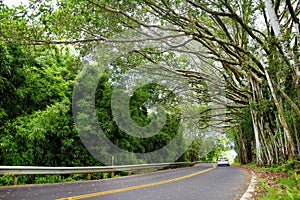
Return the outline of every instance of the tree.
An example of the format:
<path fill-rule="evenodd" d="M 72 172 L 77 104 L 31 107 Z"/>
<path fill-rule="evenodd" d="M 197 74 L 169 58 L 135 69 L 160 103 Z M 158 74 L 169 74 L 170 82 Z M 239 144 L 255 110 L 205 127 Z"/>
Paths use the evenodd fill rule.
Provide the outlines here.
<path fill-rule="evenodd" d="M 89 154 L 81 143 L 74 126 L 72 117 L 70 100 L 73 83 L 79 62 L 78 57 L 71 55 L 67 48 L 52 47 L 54 48 L 37 47 L 33 50 L 30 46 L 25 47 L 17 44 L 1 45 L 1 54 L 0 58 L 1 68 L 1 95 L 0 108 L 2 112 L 0 129 L 1 162 L 5 165 L 33 165 L 60 166 L 91 165 L 96 163 L 96 160 Z"/>
<path fill-rule="evenodd" d="M 229 109 L 230 113 L 223 111 L 221 115 L 227 115 L 220 121 L 241 126 L 241 122 L 237 121 L 241 108 L 247 107 L 250 114 L 253 128 L 253 141 L 256 147 L 255 155 L 258 165 L 275 163 L 281 159 L 286 160 L 290 156 L 295 157 L 300 153 L 295 150 L 299 147 L 299 130 L 294 124 L 299 124 L 300 117 L 299 106 L 300 91 L 299 86 L 299 19 L 297 15 L 300 8 L 297 2 L 276 0 L 273 6 L 270 1 L 230 1 L 224 0 L 216 2 L 206 1 L 199 2 L 190 0 L 184 1 L 124 1 L 121 5 L 114 2 L 90 0 L 77 2 L 71 0 L 67 1 L 59 1 L 56 9 L 49 3 L 31 4 L 39 8 L 39 12 L 34 14 L 42 23 L 33 20 L 33 15 L 28 15 L 33 22 L 32 24 L 44 33 L 52 33 L 47 35 L 39 34 L 29 34 L 36 32 L 32 25 L 28 24 L 28 28 L 24 29 L 22 25 L 5 21 L 4 25 L 13 31 L 15 38 L 9 37 L 8 33 L 2 33 L 1 37 L 7 42 L 19 42 L 33 45 L 56 44 L 77 44 L 83 53 L 88 51 L 91 43 L 100 41 L 109 43 L 130 42 L 137 42 L 132 38 L 125 38 L 116 41 L 112 36 L 130 29 L 136 30 L 142 36 L 142 40 L 147 41 L 158 40 L 162 45 L 158 48 L 144 48 L 136 49 L 135 53 L 144 56 L 145 60 L 156 63 L 167 57 L 165 53 L 180 53 L 185 52 L 205 64 L 190 69 L 187 62 L 180 66 L 170 62 L 164 67 L 171 72 L 187 77 L 199 95 L 203 99 L 208 96 L 205 92 L 204 80 L 212 83 L 216 82 L 211 75 L 213 71 L 223 78 L 222 84 L 226 85 L 226 99 L 212 98 L 215 103 L 226 105 Z M 201 48 L 195 49 L 189 46 L 193 41 Z M 292 124 L 287 114 L 292 114 L 294 118 Z M 235 137 L 237 143 L 241 143 L 242 137 Z M 69 19 L 67 24 L 62 17 Z M 173 38 L 179 38 L 180 43 Z M 28 23 L 24 19 L 22 23 Z M 212 100 L 206 98 L 206 102 Z M 238 135 L 244 135 L 243 131 Z M 12 11 L 5 14 L 9 15 Z"/>

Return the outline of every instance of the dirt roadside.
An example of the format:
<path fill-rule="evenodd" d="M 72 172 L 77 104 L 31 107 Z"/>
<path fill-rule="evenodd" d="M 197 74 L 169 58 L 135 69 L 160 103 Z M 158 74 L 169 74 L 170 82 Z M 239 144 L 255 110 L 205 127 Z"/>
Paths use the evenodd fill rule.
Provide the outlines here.
<path fill-rule="evenodd" d="M 255 189 L 251 196 L 252 196 L 251 199 L 255 200 L 259 200 L 261 196 L 262 197 L 266 195 L 267 191 L 266 189 L 263 185 L 263 184 L 269 187 L 273 187 L 276 189 L 283 189 L 281 185 L 279 184 L 277 180 L 280 178 L 287 178 L 287 173 L 285 172 L 275 172 L 267 170 L 265 170 L 249 166 L 239 165 L 234 165 L 241 168 L 245 170 L 250 174 L 254 173 L 256 177 Z"/>

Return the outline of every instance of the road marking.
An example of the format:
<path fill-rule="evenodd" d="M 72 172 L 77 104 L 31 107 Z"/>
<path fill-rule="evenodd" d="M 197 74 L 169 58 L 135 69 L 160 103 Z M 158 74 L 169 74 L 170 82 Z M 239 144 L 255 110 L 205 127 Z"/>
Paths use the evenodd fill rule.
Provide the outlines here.
<path fill-rule="evenodd" d="M 251 170 L 252 177 L 247 190 L 241 198 L 240 200 L 246 200 L 251 199 L 255 190 L 255 186 L 257 182 L 257 178 L 254 172 L 252 171 Z"/>
<path fill-rule="evenodd" d="M 116 189 L 99 192 L 92 193 L 75 196 L 64 198 L 60 198 L 55 200 L 72 200 L 83 199 L 87 198 L 100 196 L 110 194 L 122 192 L 127 191 L 144 188 L 153 186 L 160 185 L 168 183 L 185 179 L 207 172 L 217 167 L 214 164 L 213 167 L 203 170 L 190 174 L 183 176 L 175 178 L 162 181 L 145 184 L 139 185 L 123 188 Z"/>

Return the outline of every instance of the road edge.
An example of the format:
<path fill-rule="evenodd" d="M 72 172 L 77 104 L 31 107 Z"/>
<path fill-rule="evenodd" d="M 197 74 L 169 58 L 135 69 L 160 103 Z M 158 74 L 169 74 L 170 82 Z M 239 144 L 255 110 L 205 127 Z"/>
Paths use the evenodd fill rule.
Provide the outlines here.
<path fill-rule="evenodd" d="M 251 180 L 248 187 L 246 191 L 240 199 L 241 200 L 247 200 L 251 199 L 251 198 L 253 195 L 255 190 L 255 186 L 257 182 L 257 177 L 255 173 L 253 172 L 255 171 L 251 171 Z"/>

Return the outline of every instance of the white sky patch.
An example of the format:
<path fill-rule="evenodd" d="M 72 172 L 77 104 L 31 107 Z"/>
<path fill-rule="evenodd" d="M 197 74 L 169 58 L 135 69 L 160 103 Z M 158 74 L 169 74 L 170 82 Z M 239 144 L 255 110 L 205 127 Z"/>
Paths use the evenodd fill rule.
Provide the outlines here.
<path fill-rule="evenodd" d="M 20 4 L 28 5 L 29 4 L 29 0 L 3 0 L 3 3 L 10 7 L 17 6 L 22 5 Z"/>

